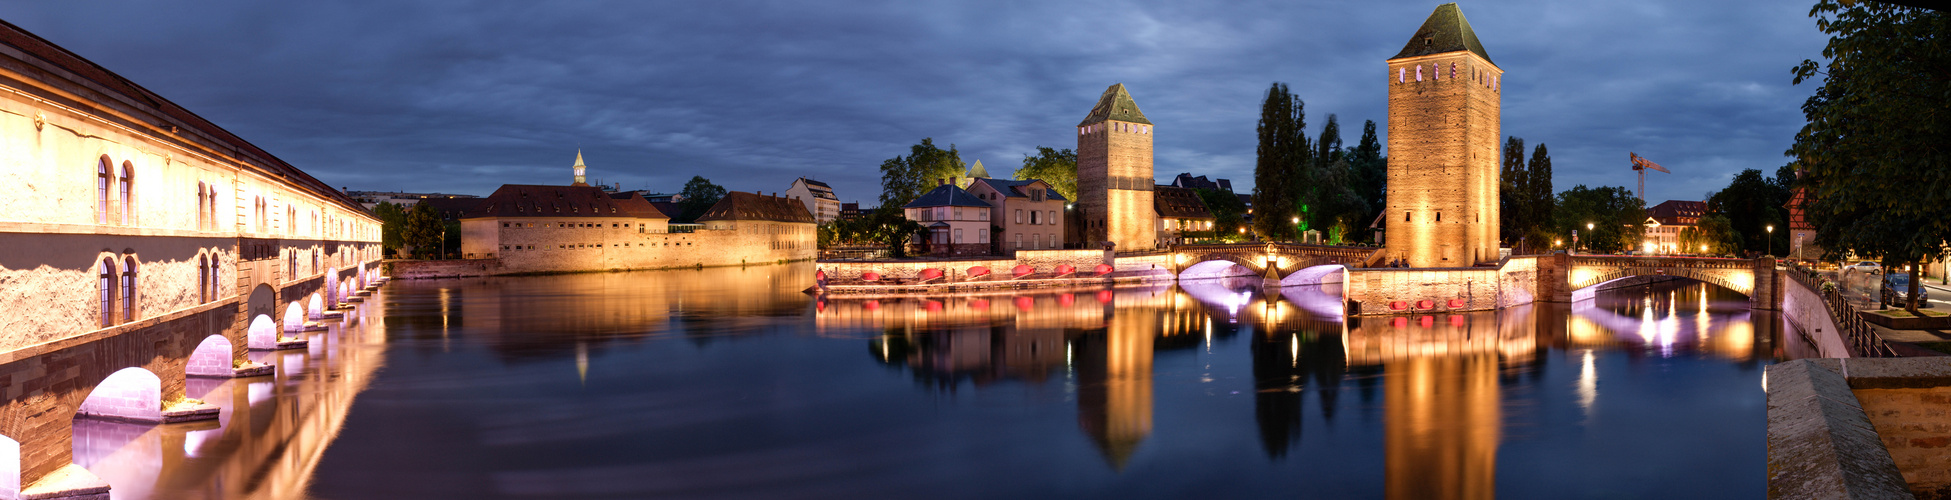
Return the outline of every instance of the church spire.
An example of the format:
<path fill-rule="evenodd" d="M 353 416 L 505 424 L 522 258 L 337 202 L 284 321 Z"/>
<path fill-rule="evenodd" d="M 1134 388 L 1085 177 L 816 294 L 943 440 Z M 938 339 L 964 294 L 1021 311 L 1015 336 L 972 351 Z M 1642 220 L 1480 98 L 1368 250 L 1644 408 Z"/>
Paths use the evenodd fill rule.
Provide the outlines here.
<path fill-rule="evenodd" d="M 573 186 L 587 186 L 585 173 L 586 167 L 580 150 L 579 148 L 573 168 L 574 178 Z"/>

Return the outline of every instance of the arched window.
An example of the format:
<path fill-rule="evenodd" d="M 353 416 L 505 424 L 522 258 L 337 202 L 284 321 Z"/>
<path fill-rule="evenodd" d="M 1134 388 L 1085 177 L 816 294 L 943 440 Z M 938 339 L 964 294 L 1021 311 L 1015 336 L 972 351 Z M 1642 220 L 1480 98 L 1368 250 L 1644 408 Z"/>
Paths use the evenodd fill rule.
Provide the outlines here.
<path fill-rule="evenodd" d="M 1406 68 L 1398 68 L 1398 83 L 1402 83 L 1406 82 Z"/>
<path fill-rule="evenodd" d="M 117 270 L 112 258 L 104 258 L 100 263 L 98 287 L 100 294 L 100 317 L 99 326 L 106 327 L 114 325 L 116 296 L 116 282 Z"/>
<path fill-rule="evenodd" d="M 211 301 L 215 301 L 221 298 L 221 253 L 212 252 L 209 256 L 209 273 L 210 279 L 208 296 L 209 295 Z"/>
<path fill-rule="evenodd" d="M 287 236 L 296 236 L 295 229 L 294 230 L 297 220 L 297 214 L 295 206 L 288 206 L 288 216 L 285 220 L 285 229 Z"/>
<path fill-rule="evenodd" d="M 198 272 L 198 297 L 199 303 L 207 303 L 211 300 L 209 296 L 210 286 L 209 265 L 207 256 L 201 255 L 197 256 Z"/>
<path fill-rule="evenodd" d="M 114 182 L 111 170 L 111 163 L 107 156 L 103 156 L 98 162 L 98 194 L 97 223 L 106 225 L 109 221 L 108 215 L 111 211 L 111 205 L 110 200 Z"/>
<path fill-rule="evenodd" d="M 137 318 L 138 311 L 137 304 L 137 262 L 133 256 L 124 257 L 124 268 L 122 274 L 122 302 L 124 322 L 134 322 Z"/>
<path fill-rule="evenodd" d="M 1417 67 L 1416 76 L 1416 81 L 1420 82 L 1423 81 L 1423 69 L 1420 63 Z"/>
<path fill-rule="evenodd" d="M 135 205 L 133 197 L 133 164 L 125 160 L 121 166 L 120 179 L 119 177 L 120 225 L 131 226 L 135 225 L 136 220 Z"/>
<path fill-rule="evenodd" d="M 1449 77 L 1453 79 L 1457 77 L 1457 67 L 1456 63 L 1451 63 L 1449 73 Z"/>

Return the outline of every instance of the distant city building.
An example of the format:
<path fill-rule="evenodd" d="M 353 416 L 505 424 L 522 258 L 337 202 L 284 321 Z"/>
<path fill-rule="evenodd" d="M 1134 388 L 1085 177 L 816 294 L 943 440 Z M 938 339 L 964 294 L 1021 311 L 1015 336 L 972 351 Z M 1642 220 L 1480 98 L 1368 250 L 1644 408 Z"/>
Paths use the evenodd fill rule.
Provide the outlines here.
<path fill-rule="evenodd" d="M 927 232 L 919 237 L 930 255 L 949 256 L 989 255 L 991 251 L 990 237 L 992 205 L 951 183 L 943 183 L 915 200 L 903 206 L 905 216 L 924 225 Z"/>
<path fill-rule="evenodd" d="M 752 264 L 811 259 L 816 251 L 813 218 L 802 205 L 784 197 L 732 192 L 711 207 L 699 221 L 704 225 L 696 231 L 672 231 L 675 205 L 661 207 L 636 191 L 612 193 L 584 182 L 586 168 L 579 153 L 574 169 L 576 182 L 568 186 L 504 185 L 461 219 L 463 254 L 468 259 L 494 259 L 494 267 L 488 274 L 638 269 Z"/>
<path fill-rule="evenodd" d="M 474 211 L 485 202 L 486 198 L 466 197 L 464 198 L 424 198 L 418 201 L 417 205 L 427 205 L 438 214 L 443 221 L 448 222 L 458 221 L 468 213 Z M 412 206 L 402 207 L 411 211 Z"/>
<path fill-rule="evenodd" d="M 1209 180 L 1203 175 L 1195 177 L 1188 173 L 1181 173 L 1176 177 L 1171 185 L 1176 187 L 1192 189 L 1202 189 L 1232 192 L 1232 186 L 1229 179 L 1218 179 L 1217 181 Z"/>
<path fill-rule="evenodd" d="M 799 200 L 814 217 L 817 223 L 824 224 L 832 221 L 839 217 L 840 204 L 832 188 L 826 183 L 802 177 L 794 181 L 790 188 L 785 193 L 786 197 Z"/>
<path fill-rule="evenodd" d="M 353 199 L 369 210 L 383 201 L 404 207 L 410 207 L 424 199 L 479 199 L 477 195 L 437 193 L 422 193 L 375 191 L 366 191 L 344 190 L 345 195 Z"/>
<path fill-rule="evenodd" d="M 988 178 L 976 178 L 971 181 L 968 193 L 991 205 L 989 217 L 990 225 L 1002 228 L 995 237 L 1001 242 L 1000 249 L 1005 254 L 1018 250 L 1060 249 L 1065 247 L 1064 212 L 1069 201 L 1043 180 L 1008 180 Z"/>
<path fill-rule="evenodd" d="M 1648 218 L 1644 225 L 1643 242 L 1639 250 L 1652 254 L 1699 253 L 1698 249 L 1680 248 L 1679 235 L 1682 230 L 1696 227 L 1700 218 L 1706 213 L 1707 207 L 1706 203 L 1698 201 L 1668 200 L 1653 207 L 1647 211 Z"/>
<path fill-rule="evenodd" d="M 1216 218 L 1194 189 L 1169 185 L 1159 185 L 1154 188 L 1154 204 L 1158 222 L 1158 237 L 1162 242 L 1171 244 L 1200 243 L 1210 241 Z M 1204 236 L 1187 237 L 1187 233 L 1205 232 Z"/>
<path fill-rule="evenodd" d="M 675 203 L 682 202 L 685 198 L 681 193 L 642 193 L 642 196 L 652 203 Z"/>
<path fill-rule="evenodd" d="M 1158 243 L 1152 190 L 1155 185 L 1153 170 L 1153 124 L 1147 120 L 1122 84 L 1114 84 L 1105 91 L 1089 114 L 1077 127 L 1078 199 L 1075 208 L 1084 224 L 1085 245 L 1112 243 L 1117 251 L 1143 251 L 1155 248 Z"/>
<path fill-rule="evenodd" d="M 860 208 L 858 202 L 852 202 L 850 203 L 842 203 L 838 216 L 839 219 L 846 220 L 858 218 L 866 216 L 868 212 L 875 210 L 871 208 L 864 210 Z"/>

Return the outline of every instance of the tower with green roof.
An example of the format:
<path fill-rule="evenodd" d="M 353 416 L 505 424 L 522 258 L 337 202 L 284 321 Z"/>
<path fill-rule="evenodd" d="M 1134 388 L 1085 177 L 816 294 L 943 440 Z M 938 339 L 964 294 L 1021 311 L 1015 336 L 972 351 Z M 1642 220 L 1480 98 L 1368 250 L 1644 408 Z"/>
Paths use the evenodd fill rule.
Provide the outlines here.
<path fill-rule="evenodd" d="M 1153 201 L 1153 126 L 1142 113 L 1122 84 L 1114 84 L 1104 92 L 1090 113 L 1078 126 L 1078 176 L 1077 180 L 1078 200 L 1073 208 L 1082 216 L 1070 219 L 1080 222 L 1085 248 L 1096 248 L 1103 242 L 1114 243 L 1117 251 L 1135 251 L 1156 248 L 1158 239 Z"/>
<path fill-rule="evenodd" d="M 1500 115 L 1503 71 L 1493 63 L 1456 3 L 1438 6 L 1398 54 L 1387 60 L 1388 109 L 1388 184 L 1385 240 L 1390 259 L 1405 259 L 1414 267 L 1461 267 L 1498 260 L 1499 213 Z"/>

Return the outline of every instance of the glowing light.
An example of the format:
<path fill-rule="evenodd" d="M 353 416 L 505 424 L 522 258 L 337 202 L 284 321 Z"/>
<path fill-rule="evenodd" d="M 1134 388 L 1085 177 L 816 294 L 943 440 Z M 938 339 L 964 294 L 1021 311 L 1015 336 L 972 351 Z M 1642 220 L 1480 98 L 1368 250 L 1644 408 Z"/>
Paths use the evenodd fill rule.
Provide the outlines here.
<path fill-rule="evenodd" d="M 1589 419 L 1591 415 L 1592 407 L 1596 400 L 1597 393 L 1596 382 L 1595 356 L 1591 349 L 1584 350 L 1581 368 L 1576 389 L 1579 399 L 1579 404 Z"/>

